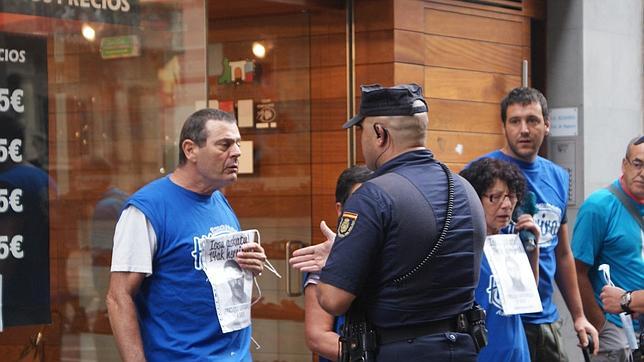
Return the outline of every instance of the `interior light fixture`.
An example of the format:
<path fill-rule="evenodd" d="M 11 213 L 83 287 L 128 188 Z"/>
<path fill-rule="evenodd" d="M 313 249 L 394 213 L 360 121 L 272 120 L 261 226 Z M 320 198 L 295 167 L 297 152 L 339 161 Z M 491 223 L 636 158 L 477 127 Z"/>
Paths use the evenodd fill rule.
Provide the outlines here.
<path fill-rule="evenodd" d="M 266 54 L 266 48 L 259 42 L 253 42 L 252 47 L 252 51 L 254 55 L 258 58 L 264 58 Z"/>
<path fill-rule="evenodd" d="M 95 40 L 96 34 L 95 30 L 91 26 L 87 24 L 83 24 L 81 30 L 83 37 L 89 41 L 93 42 Z"/>

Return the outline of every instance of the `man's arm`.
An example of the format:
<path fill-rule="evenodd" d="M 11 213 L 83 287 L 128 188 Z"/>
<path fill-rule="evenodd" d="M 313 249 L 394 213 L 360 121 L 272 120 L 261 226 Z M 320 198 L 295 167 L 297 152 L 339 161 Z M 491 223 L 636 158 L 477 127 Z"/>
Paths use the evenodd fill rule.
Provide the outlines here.
<path fill-rule="evenodd" d="M 621 298 L 625 291 L 618 287 L 608 286 L 604 286 L 600 295 L 604 307 L 608 312 L 616 314 L 623 312 L 621 305 Z M 636 313 L 644 313 L 644 290 L 637 290 L 632 292 L 631 296 L 631 300 L 629 308 Z"/>
<path fill-rule="evenodd" d="M 603 311 L 597 303 L 594 297 L 594 293 L 588 274 L 590 267 L 586 264 L 575 258 L 575 263 L 577 276 L 577 280 L 580 292 L 584 312 L 589 320 L 598 331 L 602 329 L 605 321 L 605 317 Z"/>
<path fill-rule="evenodd" d="M 137 317 L 137 313 L 134 301 L 134 297 L 138 291 L 145 276 L 143 273 L 125 272 L 112 272 L 110 276 L 110 282 L 106 300 L 109 318 L 114 337 L 121 357 L 124 362 L 146 361 Z"/>
<path fill-rule="evenodd" d="M 567 224 L 562 224 L 559 229 L 558 234 L 558 244 L 555 249 L 557 266 L 555 279 L 561 293 L 574 322 L 574 327 L 582 346 L 587 346 L 588 342 L 587 333 L 592 335 L 595 347 L 594 353 L 597 353 L 599 346 L 598 332 L 586 318 L 584 314 L 578 286 L 574 260 L 571 249 L 568 234 L 568 228 Z"/>
<path fill-rule="evenodd" d="M 295 268 L 303 272 L 312 272 L 319 273 L 324 266 L 334 242 L 336 235 L 327 225 L 323 219 L 320 224 L 321 231 L 326 238 L 324 242 L 318 244 L 295 250 L 292 257 L 288 260 L 294 269 Z"/>
<path fill-rule="evenodd" d="M 305 321 L 305 337 L 307 345 L 311 351 L 315 352 L 328 359 L 335 361 L 338 357 L 339 348 L 338 347 L 339 336 L 334 330 L 334 317 L 323 310 L 318 302 L 316 293 L 317 285 L 313 284 L 309 284 L 304 291 Z"/>
<path fill-rule="evenodd" d="M 342 289 L 320 282 L 317 288 L 317 296 L 319 304 L 324 310 L 332 315 L 338 316 L 346 313 L 356 296 Z"/>

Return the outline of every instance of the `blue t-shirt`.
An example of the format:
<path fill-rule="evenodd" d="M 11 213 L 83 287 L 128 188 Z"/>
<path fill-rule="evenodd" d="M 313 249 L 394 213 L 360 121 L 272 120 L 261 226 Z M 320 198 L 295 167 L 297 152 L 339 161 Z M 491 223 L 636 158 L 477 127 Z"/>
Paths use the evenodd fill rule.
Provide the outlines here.
<path fill-rule="evenodd" d="M 198 194 L 174 184 L 168 176 L 149 183 L 134 194 L 126 203 L 124 207 L 132 205 L 143 212 L 153 227 L 157 238 L 157 249 L 153 257 L 153 274 L 145 278 L 135 299 L 146 358 L 151 361 L 252 361 L 249 349 L 251 331 L 250 327 L 227 333 L 222 332 L 217 316 L 212 287 L 201 265 L 199 241 L 204 238 L 239 230 L 239 223 L 228 202 L 220 192 L 216 191 L 211 195 Z"/>
<path fill-rule="evenodd" d="M 569 184 L 569 175 L 564 169 L 548 160 L 538 156 L 534 162 L 525 162 L 503 154 L 499 149 L 484 156 L 513 163 L 519 167 L 523 173 L 529 190 L 535 193 L 538 212 L 533 215 L 534 222 L 539 226 L 541 234 L 539 241 L 539 277 L 538 290 L 543 308 L 543 312 L 526 314 L 521 317 L 524 322 L 534 324 L 553 323 L 559 319 L 557 308 L 553 301 L 554 285 L 556 269 L 556 257 L 555 250 L 558 244 L 558 234 L 560 226 L 567 222 L 566 213 Z"/>
<path fill-rule="evenodd" d="M 572 239 L 572 251 L 576 259 L 590 266 L 588 275 L 591 282 L 598 305 L 602 305 L 599 297 L 602 288 L 605 284 L 597 268 L 600 264 L 608 264 L 610 268 L 611 279 L 615 285 L 625 290 L 637 290 L 644 289 L 644 236 L 639 225 L 620 201 L 605 187 L 592 193 L 582 205 L 577 216 Z M 627 199 L 639 213 L 640 217 L 644 216 L 644 204 L 640 204 L 627 195 Z M 620 318 L 615 314 L 606 314 L 606 318 L 618 326 L 622 325 Z M 620 183 L 616 180 L 613 184 L 623 191 Z"/>
<path fill-rule="evenodd" d="M 369 320 L 377 327 L 389 328 L 421 324 L 454 316 L 470 308 L 474 301 L 474 290 L 478 282 L 482 249 L 485 236 L 485 223 L 480 200 L 469 183 L 457 175 L 453 174 L 455 188 L 453 217 L 444 242 L 436 255 L 412 277 L 399 284 L 392 283 L 393 279 L 406 273 L 419 264 L 433 246 L 444 222 L 447 199 L 447 176 L 428 149 L 403 153 L 375 170 L 374 176 L 348 198 L 339 224 L 337 236 L 326 264 L 321 273 L 321 281 L 357 296 L 364 302 Z M 402 177 L 399 181 L 413 184 L 403 189 L 408 195 L 398 195 L 396 200 L 378 184 L 385 177 L 393 177 L 388 173 L 395 173 Z M 413 199 L 402 202 L 402 197 L 410 195 Z"/>
<path fill-rule="evenodd" d="M 486 324 L 488 331 L 488 345 L 479 352 L 478 361 L 503 362 L 530 362 L 530 358 L 528 345 L 520 315 L 504 315 L 502 309 L 501 298 L 493 275 L 489 264 L 484 253 L 481 264 L 481 271 L 479 283 L 476 289 L 475 299 L 480 306 L 486 310 Z"/>

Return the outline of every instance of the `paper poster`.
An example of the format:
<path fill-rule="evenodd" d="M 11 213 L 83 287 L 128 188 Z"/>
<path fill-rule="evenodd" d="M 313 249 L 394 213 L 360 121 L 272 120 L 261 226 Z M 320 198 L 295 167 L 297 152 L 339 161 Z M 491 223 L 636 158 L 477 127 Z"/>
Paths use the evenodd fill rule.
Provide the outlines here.
<path fill-rule="evenodd" d="M 254 124 L 253 119 L 254 121 L 253 100 L 251 99 L 241 99 L 237 101 L 237 113 L 238 125 L 240 128 L 247 127 L 253 127 Z"/>
<path fill-rule="evenodd" d="M 252 174 L 254 171 L 254 165 L 253 144 L 253 140 L 247 141 L 240 141 L 240 147 L 241 155 L 239 158 L 239 163 L 238 174 Z"/>
<path fill-rule="evenodd" d="M 219 101 L 216 99 L 209 99 L 208 102 L 208 108 L 215 109 L 219 109 Z"/>
<path fill-rule="evenodd" d="M 0 272 L 2 276 L 1 295 L 1 312 L 3 328 L 26 325 L 46 324 L 51 323 L 50 262 L 50 221 L 49 210 L 50 188 L 55 190 L 55 181 L 49 177 L 49 137 L 48 102 L 54 97 L 48 91 L 47 54 L 47 38 L 6 33 L 0 33 Z"/>
<path fill-rule="evenodd" d="M 509 315 L 538 312 L 542 311 L 542 307 L 533 273 L 529 261 L 519 238 L 517 234 L 500 234 L 496 235 L 488 235 L 484 245 L 484 252 L 487 258 L 495 278 L 501 299 L 504 314 Z"/>
<path fill-rule="evenodd" d="M 243 244 L 251 242 L 259 242 L 259 234 L 257 230 L 249 230 L 225 234 L 209 238 L 204 238 L 201 243 L 202 266 L 213 289 L 218 320 L 224 333 L 242 329 L 250 325 L 251 321 L 250 310 L 252 293 L 253 277 L 252 272 L 241 269 L 235 260 L 235 256 Z"/>

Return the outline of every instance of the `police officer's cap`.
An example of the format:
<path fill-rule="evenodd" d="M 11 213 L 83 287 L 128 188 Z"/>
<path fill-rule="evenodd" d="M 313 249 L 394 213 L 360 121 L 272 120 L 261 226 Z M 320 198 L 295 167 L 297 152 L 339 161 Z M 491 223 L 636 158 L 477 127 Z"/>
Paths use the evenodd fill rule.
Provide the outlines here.
<path fill-rule="evenodd" d="M 359 112 L 344 124 L 342 128 L 348 128 L 361 122 L 365 117 L 374 116 L 410 116 L 417 113 L 428 112 L 428 107 L 422 93 L 422 88 L 416 84 L 412 83 L 408 84 L 397 85 L 393 87 L 383 87 L 379 84 L 367 85 L 361 85 L 361 100 Z M 423 105 L 413 105 L 416 100 L 422 101 Z"/>

